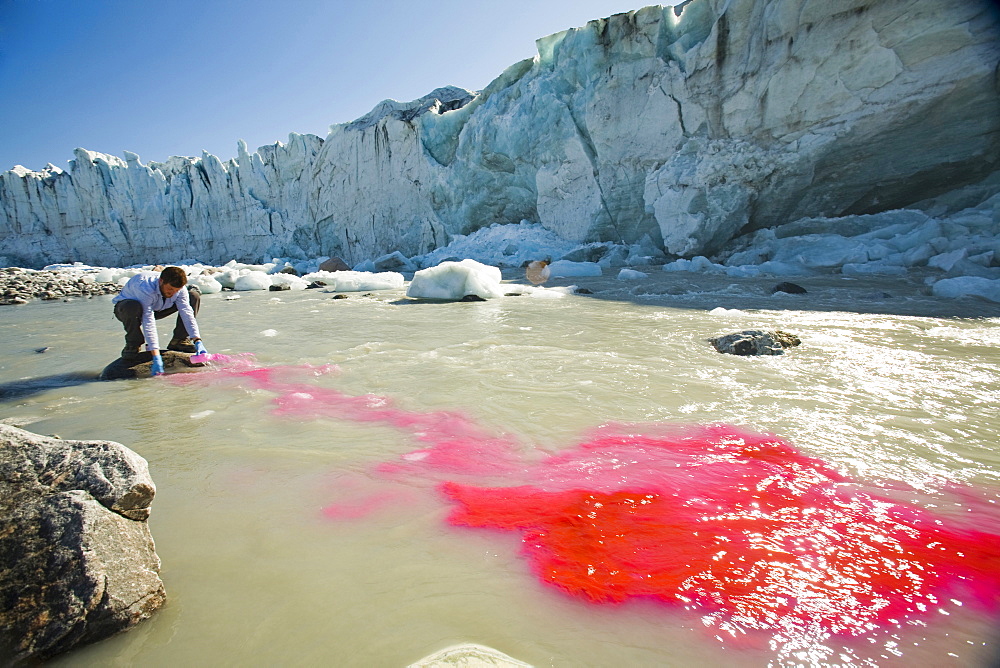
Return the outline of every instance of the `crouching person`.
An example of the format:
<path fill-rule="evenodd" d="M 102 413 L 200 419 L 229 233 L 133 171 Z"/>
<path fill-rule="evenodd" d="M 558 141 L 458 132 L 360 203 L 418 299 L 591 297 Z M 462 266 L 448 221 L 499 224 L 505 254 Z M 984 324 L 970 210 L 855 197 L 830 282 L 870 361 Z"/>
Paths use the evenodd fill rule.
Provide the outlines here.
<path fill-rule="evenodd" d="M 205 348 L 201 341 L 196 318 L 200 305 L 200 292 L 195 287 L 187 288 L 187 275 L 180 267 L 168 266 L 162 272 L 144 271 L 131 278 L 113 300 L 115 317 L 123 324 L 125 331 L 125 344 L 121 357 L 126 363 L 140 360 L 140 346 L 145 342 L 147 352 L 152 354 L 152 372 L 154 376 L 162 375 L 164 371 L 155 321 L 176 313 L 177 317 L 172 337 L 166 349 L 179 352 L 206 353 Z"/>

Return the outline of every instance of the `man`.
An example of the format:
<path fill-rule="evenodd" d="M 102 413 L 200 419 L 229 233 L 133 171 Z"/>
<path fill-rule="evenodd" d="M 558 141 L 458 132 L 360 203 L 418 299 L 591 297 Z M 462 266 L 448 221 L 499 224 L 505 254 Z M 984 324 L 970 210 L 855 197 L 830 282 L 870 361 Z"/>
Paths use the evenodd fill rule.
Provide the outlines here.
<path fill-rule="evenodd" d="M 200 338 L 196 317 L 200 307 L 200 292 L 195 288 L 187 289 L 187 275 L 180 267 L 168 266 L 158 274 L 154 271 L 144 271 L 131 278 L 113 300 L 115 317 L 123 323 L 125 331 L 125 347 L 122 351 L 122 359 L 127 362 L 140 360 L 139 348 L 145 340 L 147 352 L 152 354 L 152 374 L 156 376 L 164 374 L 164 370 L 155 321 L 175 313 L 179 314 L 167 350 L 202 354 L 207 352 Z"/>

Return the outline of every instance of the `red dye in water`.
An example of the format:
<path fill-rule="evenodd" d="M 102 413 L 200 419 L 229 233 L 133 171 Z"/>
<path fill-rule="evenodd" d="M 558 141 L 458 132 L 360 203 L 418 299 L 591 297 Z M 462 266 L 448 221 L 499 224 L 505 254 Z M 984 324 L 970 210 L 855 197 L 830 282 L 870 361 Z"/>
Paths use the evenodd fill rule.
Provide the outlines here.
<path fill-rule="evenodd" d="M 718 426 L 672 436 L 625 435 L 595 439 L 539 465 L 533 476 L 547 482 L 510 488 L 485 488 L 446 482 L 442 491 L 459 505 L 449 518 L 453 524 L 521 531 L 524 552 L 538 578 L 568 593 L 594 602 L 617 602 L 640 597 L 696 607 L 714 615 L 719 623 L 744 630 L 804 626 L 852 636 L 941 607 L 953 596 L 995 605 L 1000 586 L 997 536 L 980 532 L 948 530 L 928 512 L 869 493 L 814 458 L 806 457 L 782 440 Z"/>
<path fill-rule="evenodd" d="M 440 480 L 443 495 L 456 506 L 448 520 L 454 525 L 521 532 L 524 555 L 544 583 L 587 601 L 617 603 L 640 597 L 699 610 L 706 622 L 734 632 L 758 630 L 858 635 L 963 602 L 977 603 L 995 612 L 1000 590 L 1000 535 L 946 526 L 926 510 L 879 495 L 776 437 L 745 432 L 733 427 L 644 428 L 642 433 L 615 432 L 608 426 L 584 443 L 531 465 L 518 459 L 514 443 L 492 436 L 465 417 L 451 412 L 413 413 L 394 407 L 388 399 L 372 396 L 356 397 L 291 381 L 289 375 L 301 368 L 234 370 L 231 374 L 278 393 L 276 413 L 301 418 L 325 417 L 386 424 L 406 431 L 426 446 L 378 469 L 382 474 Z M 358 517 L 383 503 L 375 497 L 351 507 L 325 509 L 329 517 Z M 331 370 L 323 367 L 306 371 L 317 374 Z"/>

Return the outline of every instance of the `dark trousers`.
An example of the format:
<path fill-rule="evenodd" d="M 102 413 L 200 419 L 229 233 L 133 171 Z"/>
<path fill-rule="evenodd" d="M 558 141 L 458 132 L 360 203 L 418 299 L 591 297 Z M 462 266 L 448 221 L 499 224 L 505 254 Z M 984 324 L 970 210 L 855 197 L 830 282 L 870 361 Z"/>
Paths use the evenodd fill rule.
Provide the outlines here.
<path fill-rule="evenodd" d="M 114 305 L 114 315 L 123 324 L 125 331 L 125 350 L 137 351 L 145 340 L 141 329 L 142 309 L 141 303 L 135 300 L 121 300 Z M 182 320 L 178 314 L 173 332 L 172 339 L 184 339 L 189 336 Z M 196 317 L 200 308 L 200 292 L 195 288 L 189 288 L 189 300 L 193 311 Z M 154 312 L 154 318 L 158 320 L 177 313 L 176 305 L 166 309 Z"/>

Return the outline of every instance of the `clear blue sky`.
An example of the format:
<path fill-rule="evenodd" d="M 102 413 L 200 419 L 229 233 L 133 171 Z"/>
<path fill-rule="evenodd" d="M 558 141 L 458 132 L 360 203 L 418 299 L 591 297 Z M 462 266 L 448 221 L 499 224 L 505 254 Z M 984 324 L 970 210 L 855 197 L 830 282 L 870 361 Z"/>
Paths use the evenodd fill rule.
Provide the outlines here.
<path fill-rule="evenodd" d="M 37 171 L 50 162 L 64 169 L 76 146 L 119 156 L 126 150 L 138 153 L 143 163 L 163 160 L 172 155 L 200 155 L 203 149 L 225 160 L 235 156 L 237 139 L 245 139 L 251 149 L 285 139 L 290 131 L 326 136 L 329 125 L 357 119 L 387 97 L 407 102 L 446 84 L 479 90 L 511 64 L 536 54 L 534 39 L 649 3 L 636 0 L 437 0 L 429 2 L 385 0 L 0 0 L 0 172 L 19 164 Z"/>

